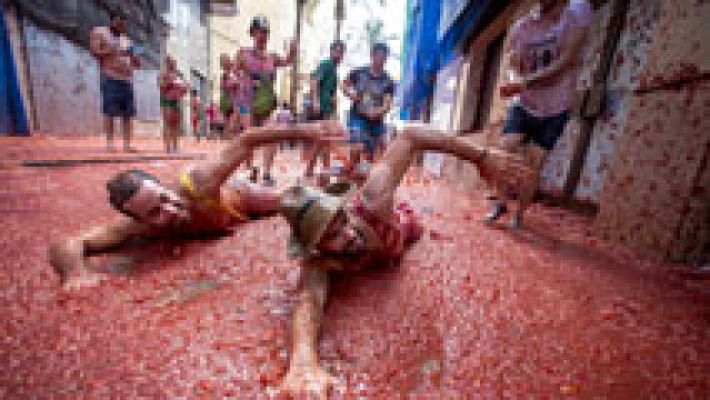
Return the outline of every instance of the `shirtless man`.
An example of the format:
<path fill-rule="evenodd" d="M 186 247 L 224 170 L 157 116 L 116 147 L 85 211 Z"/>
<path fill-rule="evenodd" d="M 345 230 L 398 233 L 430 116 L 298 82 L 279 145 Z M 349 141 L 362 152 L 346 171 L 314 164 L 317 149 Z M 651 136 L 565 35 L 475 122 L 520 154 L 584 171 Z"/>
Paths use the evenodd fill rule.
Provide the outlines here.
<path fill-rule="evenodd" d="M 409 129 L 400 134 L 384 154 L 382 161 L 376 164 L 362 187 L 350 189 L 343 186 L 330 187 L 323 191 L 312 187 L 294 186 L 278 195 L 279 212 L 290 223 L 292 234 L 289 244 L 289 253 L 301 258 L 302 271 L 297 304 L 293 315 L 292 348 L 289 369 L 280 387 L 281 393 L 298 394 L 315 394 L 324 399 L 335 379 L 320 366 L 317 350 L 318 336 L 327 296 L 329 271 L 352 271 L 377 266 L 387 266 L 397 261 L 408 246 L 418 240 L 423 231 L 412 209 L 405 203 L 395 203 L 394 194 L 410 164 L 420 151 L 436 151 L 453 155 L 476 164 L 484 177 L 490 179 L 504 179 L 512 185 L 530 178 L 522 160 L 503 153 L 488 151 L 457 136 L 433 132 L 422 129 Z M 335 141 L 348 141 L 347 134 L 333 121 L 322 121 L 320 130 L 278 126 L 248 129 L 222 152 L 220 159 L 192 171 L 193 181 L 206 193 L 211 193 L 257 146 L 292 140 L 306 140 L 324 146 Z"/>
<path fill-rule="evenodd" d="M 165 184 L 142 170 L 121 171 L 106 183 L 111 205 L 122 214 L 109 223 L 93 227 L 56 243 L 50 245 L 50 263 L 58 274 L 65 289 L 74 289 L 97 284 L 106 276 L 88 262 L 89 253 L 96 253 L 115 248 L 134 238 L 159 238 L 196 236 L 204 233 L 225 231 L 236 224 L 248 221 L 250 217 L 258 217 L 273 214 L 278 210 L 279 196 L 276 191 L 248 183 L 233 180 L 225 184 L 235 168 L 226 170 L 219 164 L 208 163 L 184 171 L 172 182 Z M 306 124 L 293 128 L 295 133 L 321 129 L 318 124 Z M 195 175 L 211 177 L 207 183 L 193 179 Z"/>
<path fill-rule="evenodd" d="M 131 152 L 135 151 L 130 145 L 132 130 L 131 122 L 135 114 L 134 90 L 132 84 L 133 69 L 140 67 L 140 59 L 135 55 L 134 46 L 126 34 L 127 22 L 123 16 L 114 12 L 109 12 L 110 22 L 108 27 L 94 27 L 90 35 L 90 51 L 99 62 L 102 111 L 104 115 L 104 127 L 107 137 L 107 150 L 113 151 L 113 119 L 117 117 L 121 118 L 123 131 L 124 151 Z"/>

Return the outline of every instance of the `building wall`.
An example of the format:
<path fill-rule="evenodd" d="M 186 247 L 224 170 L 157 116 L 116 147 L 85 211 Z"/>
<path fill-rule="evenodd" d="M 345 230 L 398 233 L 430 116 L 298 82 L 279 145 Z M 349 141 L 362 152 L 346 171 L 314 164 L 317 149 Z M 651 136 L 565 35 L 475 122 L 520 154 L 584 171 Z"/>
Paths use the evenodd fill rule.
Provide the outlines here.
<path fill-rule="evenodd" d="M 681 261 L 709 262 L 710 258 L 710 181 L 708 167 L 710 152 L 710 85 L 706 78 L 710 75 L 710 55 L 703 47 L 707 32 L 706 24 L 710 17 L 710 3 L 689 0 L 665 1 L 661 1 L 660 18 L 648 55 L 648 61 L 640 76 L 638 90 L 634 93 L 629 107 L 625 133 L 617 145 L 611 167 L 606 177 L 600 200 L 600 211 L 596 221 L 596 233 L 602 237 L 625 245 L 648 257 Z"/>
<path fill-rule="evenodd" d="M 604 181 L 610 169 L 616 146 L 624 135 L 634 91 L 638 89 L 642 72 L 648 63 L 649 50 L 657 33 L 657 27 L 660 14 L 661 0 L 639 0 L 630 3 L 630 7 L 617 49 L 613 59 L 607 87 L 606 108 L 602 116 L 596 121 L 592 135 L 592 139 L 576 194 L 576 198 L 593 203 L 599 202 Z M 609 13 L 607 7 L 600 12 Z"/>
<path fill-rule="evenodd" d="M 100 110 L 99 79 L 99 72 L 97 63 L 87 50 L 78 46 L 67 40 L 59 34 L 40 28 L 28 20 L 24 30 L 30 68 L 30 80 L 32 87 L 37 124 L 36 128 L 43 133 L 59 135 L 77 135 L 100 134 L 102 130 Z"/>

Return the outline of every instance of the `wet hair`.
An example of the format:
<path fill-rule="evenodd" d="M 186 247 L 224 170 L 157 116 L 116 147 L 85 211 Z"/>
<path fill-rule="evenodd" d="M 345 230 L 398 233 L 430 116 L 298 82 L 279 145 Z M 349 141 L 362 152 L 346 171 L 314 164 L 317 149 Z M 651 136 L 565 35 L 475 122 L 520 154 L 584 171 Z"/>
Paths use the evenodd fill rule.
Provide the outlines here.
<path fill-rule="evenodd" d="M 160 184 L 160 181 L 155 177 L 142 170 L 135 169 L 120 172 L 110 179 L 106 185 L 109 197 L 109 202 L 116 210 L 136 219 L 138 217 L 124 208 L 124 204 L 137 193 L 140 188 L 143 181 L 148 180 L 153 181 Z"/>
<path fill-rule="evenodd" d="M 377 42 L 372 46 L 371 51 L 372 52 L 380 51 L 384 52 L 385 56 L 389 56 L 389 47 L 386 43 L 382 42 Z"/>
<path fill-rule="evenodd" d="M 269 25 L 268 19 L 264 16 L 255 16 L 251 21 L 249 29 L 249 34 L 252 35 L 254 34 L 254 31 L 259 29 L 267 32 L 270 30 Z"/>
<path fill-rule="evenodd" d="M 336 49 L 337 48 L 341 48 L 339 49 L 345 50 L 346 47 L 344 41 L 340 40 L 334 40 L 330 45 L 330 51 L 332 51 Z"/>

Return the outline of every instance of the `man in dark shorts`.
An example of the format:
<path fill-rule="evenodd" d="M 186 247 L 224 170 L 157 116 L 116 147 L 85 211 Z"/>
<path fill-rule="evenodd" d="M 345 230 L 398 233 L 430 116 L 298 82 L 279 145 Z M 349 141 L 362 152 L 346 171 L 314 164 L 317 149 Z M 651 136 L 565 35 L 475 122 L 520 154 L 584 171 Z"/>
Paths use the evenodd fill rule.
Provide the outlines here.
<path fill-rule="evenodd" d="M 554 0 L 540 0 L 539 10 L 522 17 L 512 28 L 509 52 L 511 66 L 520 77 L 519 82 L 510 83 L 500 89 L 504 97 L 518 92 L 519 96 L 510 107 L 503 129 L 503 145 L 509 150 L 518 150 L 524 153 L 531 166 L 536 172 L 533 180 L 519 188 L 517 206 L 512 215 L 509 226 L 516 230 L 522 225 L 522 215 L 532 201 L 539 184 L 540 172 L 547 156 L 562 134 L 569 119 L 582 62 L 582 50 L 587 31 L 591 22 L 592 8 L 586 0 L 572 0 L 565 2 Z M 486 222 L 498 220 L 507 210 L 507 189 L 499 187 L 492 211 L 485 217 Z"/>
<path fill-rule="evenodd" d="M 308 120 L 315 121 L 336 118 L 336 92 L 338 80 L 337 67 L 343 59 L 345 48 L 344 42 L 337 40 L 330 44 L 330 57 L 319 64 L 316 70 L 311 73 L 310 85 L 312 106 L 308 116 Z M 304 175 L 311 178 L 319 155 L 321 155 L 323 160 L 323 167 L 327 170 L 330 166 L 330 154 L 322 149 L 318 148 L 307 148 L 307 167 Z"/>
<path fill-rule="evenodd" d="M 124 151 L 131 152 L 135 151 L 130 145 L 132 133 L 132 119 L 135 115 L 135 102 L 132 81 L 133 69 L 140 67 L 140 60 L 135 54 L 134 46 L 126 34 L 127 22 L 123 16 L 114 12 L 109 13 L 110 22 L 108 27 L 95 27 L 90 34 L 90 51 L 98 61 L 100 69 L 101 106 L 104 117 L 104 127 L 107 137 L 107 150 L 113 151 L 113 119 L 117 117 L 121 119 L 122 123 L 124 146 Z"/>
<path fill-rule="evenodd" d="M 383 43 L 376 43 L 371 50 L 371 65 L 360 68 L 354 69 L 343 83 L 343 90 L 346 96 L 352 100 L 352 106 L 348 118 L 348 127 L 350 131 L 350 141 L 354 144 L 359 144 L 364 148 L 367 160 L 372 162 L 376 151 L 382 144 L 383 136 L 385 131 L 384 118 L 392 106 L 395 87 L 393 81 L 384 69 L 385 63 L 389 53 L 389 47 Z M 355 148 L 351 152 L 351 156 L 349 169 L 357 168 L 361 157 L 361 149 Z"/>

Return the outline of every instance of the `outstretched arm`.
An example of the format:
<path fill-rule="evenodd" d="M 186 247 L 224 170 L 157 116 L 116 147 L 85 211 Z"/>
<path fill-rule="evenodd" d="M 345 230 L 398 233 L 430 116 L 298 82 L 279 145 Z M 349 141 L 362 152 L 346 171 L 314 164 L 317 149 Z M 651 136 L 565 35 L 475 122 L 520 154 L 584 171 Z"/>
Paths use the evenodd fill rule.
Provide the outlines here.
<path fill-rule="evenodd" d="M 192 178 L 198 190 L 207 195 L 211 194 L 215 195 L 219 193 L 219 189 L 224 181 L 233 173 L 236 168 L 246 160 L 254 148 L 261 146 L 290 140 L 316 142 L 324 141 L 328 142 L 330 138 L 342 136 L 342 129 L 338 125 L 328 121 L 314 123 L 304 123 L 285 126 L 273 125 L 251 128 L 241 133 L 239 137 L 233 141 L 222 150 L 216 160 L 205 162 L 192 170 Z"/>
<path fill-rule="evenodd" d="M 326 267 L 319 265 L 318 261 L 305 261 L 299 291 L 299 299 L 293 313 L 290 365 L 281 385 L 281 393 L 293 395 L 299 395 L 309 394 L 316 395 L 320 398 L 326 398 L 328 390 L 335 382 L 334 378 L 320 366 L 318 351 L 318 341 L 328 289 L 328 277 Z"/>
<path fill-rule="evenodd" d="M 528 170 L 522 159 L 513 155 L 484 147 L 469 141 L 463 137 L 428 129 L 407 129 L 394 140 L 386 152 L 382 161 L 375 165 L 362 189 L 363 199 L 370 209 L 385 212 L 392 211 L 394 193 L 416 154 L 422 151 L 430 151 L 448 154 L 475 164 L 484 178 L 496 179 L 504 175 L 514 180 L 520 175 L 527 176 Z"/>
<path fill-rule="evenodd" d="M 148 227 L 127 217 L 123 217 L 106 225 L 95 227 L 70 238 L 55 243 L 50 246 L 49 253 L 50 264 L 59 275 L 62 284 L 65 289 L 69 289 L 92 285 L 98 282 L 101 278 L 88 266 L 87 253 L 104 251 L 117 246 L 131 238 L 148 232 Z"/>

